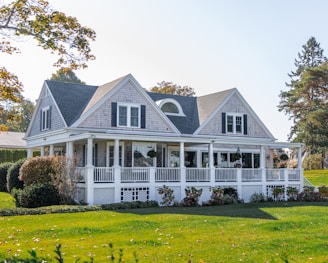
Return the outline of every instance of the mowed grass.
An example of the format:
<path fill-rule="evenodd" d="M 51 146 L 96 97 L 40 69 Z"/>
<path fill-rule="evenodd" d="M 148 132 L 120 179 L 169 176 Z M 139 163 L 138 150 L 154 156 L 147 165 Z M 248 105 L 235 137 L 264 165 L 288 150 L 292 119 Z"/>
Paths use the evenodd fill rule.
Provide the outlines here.
<path fill-rule="evenodd" d="M 141 262 L 273 262 L 305 262 L 328 262 L 328 203 L 280 203 L 247 204 L 207 207 L 181 208 L 183 207 L 167 208 L 162 207 L 142 209 L 127 210 L 123 212 L 101 211 L 78 213 L 4 217 L 0 217 L 0 260 L 16 256 L 24 257 L 28 256 L 27 250 L 35 250 L 39 256 L 53 259 L 55 246 L 61 244 L 65 262 L 74 262 L 79 257 L 81 262 L 90 261 L 91 256 L 95 262 L 110 262 L 109 258 L 113 252 L 117 263 L 119 258 L 119 250 L 122 249 L 124 262 L 136 262 L 136 258 Z M 109 248 L 109 243 L 113 243 L 113 251 Z"/>
<path fill-rule="evenodd" d="M 0 209 L 3 208 L 14 208 L 16 207 L 16 203 L 14 198 L 9 194 L 8 193 L 0 192 Z"/>
<path fill-rule="evenodd" d="M 325 170 L 306 170 L 304 171 L 304 175 L 313 185 L 317 187 L 323 185 L 324 185 L 328 186 L 328 169 L 323 169 Z"/>

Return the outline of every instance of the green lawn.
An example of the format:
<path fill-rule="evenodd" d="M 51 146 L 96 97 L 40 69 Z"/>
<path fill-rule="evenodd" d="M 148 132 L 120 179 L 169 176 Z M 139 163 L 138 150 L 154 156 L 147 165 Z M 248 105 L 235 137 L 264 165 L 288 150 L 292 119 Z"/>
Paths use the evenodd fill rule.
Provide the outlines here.
<path fill-rule="evenodd" d="M 328 169 L 324 169 L 326 170 L 306 170 L 304 171 L 304 175 L 313 185 L 318 187 L 319 186 L 324 185 L 328 186 Z"/>
<path fill-rule="evenodd" d="M 227 206 L 184 208 L 154 208 L 127 210 L 123 212 L 100 211 L 68 214 L 53 214 L 25 216 L 0 217 L 0 259 L 17 256 L 24 257 L 28 256 L 27 250 L 35 250 L 39 256 L 53 258 L 55 246 L 60 243 L 64 254 L 65 262 L 74 262 L 78 257 L 82 263 L 93 257 L 94 262 L 108 262 L 111 251 L 108 243 L 112 243 L 116 262 L 119 258 L 119 249 L 122 249 L 124 262 L 135 262 L 135 257 L 141 262 L 190 262 L 247 262 L 288 262 L 283 260 L 287 258 L 289 262 L 328 262 L 327 237 L 328 203 L 292 203 L 280 202 L 275 203 L 226 205 Z"/>
<path fill-rule="evenodd" d="M 2 192 L 0 192 L 0 208 L 15 208 L 16 206 L 15 199 L 10 195 L 6 193 Z"/>

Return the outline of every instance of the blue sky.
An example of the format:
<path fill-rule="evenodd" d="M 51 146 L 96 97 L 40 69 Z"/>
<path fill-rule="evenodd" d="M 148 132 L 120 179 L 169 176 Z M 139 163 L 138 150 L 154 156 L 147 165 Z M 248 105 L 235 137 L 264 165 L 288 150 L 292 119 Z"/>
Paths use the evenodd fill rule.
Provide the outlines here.
<path fill-rule="evenodd" d="M 92 49 L 97 59 L 89 63 L 89 68 L 75 72 L 80 79 L 91 85 L 101 85 L 124 75 L 131 73 L 143 87 L 149 88 L 164 80 L 194 88 L 198 96 L 236 87 L 273 134 L 280 141 L 286 141 L 291 125 L 287 116 L 277 110 L 280 90 L 286 90 L 285 83 L 289 81 L 288 73 L 295 69 L 294 60 L 310 37 L 314 36 L 328 56 L 328 36 L 327 32 L 328 18 L 328 1 L 320 0 L 224 0 L 74 0 L 50 0 L 51 5 L 56 9 L 78 18 L 81 23 L 95 30 L 98 38 L 92 44 Z M 56 58 L 36 46 L 33 40 L 18 42 L 22 54 L 9 56 L 0 53 L 1 64 L 18 75 L 24 85 L 24 96 L 33 100 L 37 99 L 44 80 L 49 79 L 56 70 L 52 65 Z"/>

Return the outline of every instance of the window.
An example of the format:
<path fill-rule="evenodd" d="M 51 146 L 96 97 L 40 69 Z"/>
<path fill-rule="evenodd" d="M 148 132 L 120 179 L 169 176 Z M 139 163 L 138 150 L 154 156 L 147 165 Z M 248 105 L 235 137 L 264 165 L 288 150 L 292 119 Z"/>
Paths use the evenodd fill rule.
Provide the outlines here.
<path fill-rule="evenodd" d="M 118 126 L 135 127 L 140 127 L 140 108 L 139 106 L 125 105 L 119 105 L 118 108 Z"/>
<path fill-rule="evenodd" d="M 243 133 L 243 117 L 244 116 L 240 115 L 227 114 L 227 132 L 230 133 L 240 134 Z"/>
<path fill-rule="evenodd" d="M 43 108 L 42 107 L 41 114 L 41 129 L 42 131 L 49 130 L 51 127 L 51 110 L 50 106 L 48 106 Z"/>
<path fill-rule="evenodd" d="M 169 98 L 157 101 L 156 102 L 156 103 L 166 115 L 182 116 L 186 116 L 185 115 L 180 104 L 175 100 L 170 98 Z"/>

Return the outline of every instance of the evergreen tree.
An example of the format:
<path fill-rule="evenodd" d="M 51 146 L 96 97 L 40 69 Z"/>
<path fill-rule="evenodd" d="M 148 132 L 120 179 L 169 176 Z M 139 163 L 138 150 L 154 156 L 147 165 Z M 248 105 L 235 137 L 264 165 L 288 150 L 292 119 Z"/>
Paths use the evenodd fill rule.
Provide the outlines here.
<path fill-rule="evenodd" d="M 317 152 L 326 147 L 328 137 L 325 131 L 326 122 L 328 113 L 326 103 L 328 94 L 326 89 L 328 76 L 328 68 L 327 59 L 323 54 L 323 50 L 313 36 L 303 46 L 303 50 L 298 55 L 298 60 L 295 60 L 296 70 L 291 72 L 289 76 L 291 79 L 290 83 L 285 83 L 289 90 L 280 92 L 280 104 L 278 105 L 279 111 L 285 112 L 293 122 L 289 136 L 289 140 L 296 142 L 302 142 L 306 143 L 308 149 L 312 152 Z"/>

